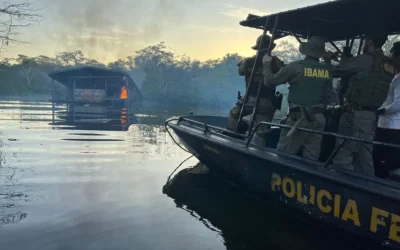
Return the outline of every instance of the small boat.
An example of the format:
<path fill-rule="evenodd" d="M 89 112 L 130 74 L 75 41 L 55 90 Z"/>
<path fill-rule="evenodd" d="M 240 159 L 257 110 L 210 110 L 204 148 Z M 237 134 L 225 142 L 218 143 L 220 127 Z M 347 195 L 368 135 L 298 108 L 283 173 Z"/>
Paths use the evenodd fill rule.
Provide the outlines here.
<path fill-rule="evenodd" d="M 171 118 L 166 121 L 166 127 L 173 130 L 187 150 L 213 171 L 240 185 L 247 191 L 264 200 L 273 201 L 281 206 L 290 207 L 302 212 L 304 216 L 316 219 L 330 226 L 344 230 L 349 233 L 371 239 L 385 247 L 400 248 L 400 183 L 393 180 L 376 178 L 339 168 L 331 163 L 342 144 L 335 148 L 325 147 L 328 153 L 325 161 L 313 161 L 276 151 L 281 129 L 292 127 L 274 123 L 259 123 L 253 130 L 251 121 L 249 128 L 250 133 L 246 135 L 226 130 L 227 117 L 192 115 Z M 240 25 L 261 29 L 265 32 L 270 31 L 273 39 L 292 36 L 299 40 L 313 35 L 324 36 L 333 46 L 338 41 L 343 41 L 352 46 L 357 39 L 362 40 L 361 34 L 368 32 L 367 28 L 372 27 L 390 34 L 399 34 L 400 17 L 396 14 L 400 7 L 400 1 L 394 0 L 365 1 L 361 0 L 331 1 L 330 2 L 262 17 L 250 14 Z M 252 136 L 261 124 L 272 126 L 272 130 L 268 136 L 268 144 L 265 148 L 251 143 Z M 307 129 L 295 128 L 300 131 L 323 134 L 324 138 L 336 138 L 374 144 L 383 143 L 339 135 L 328 129 L 324 133 Z M 360 7 L 357 13 L 353 11 L 355 7 Z M 399 145 L 385 144 L 394 147 L 400 147 Z"/>

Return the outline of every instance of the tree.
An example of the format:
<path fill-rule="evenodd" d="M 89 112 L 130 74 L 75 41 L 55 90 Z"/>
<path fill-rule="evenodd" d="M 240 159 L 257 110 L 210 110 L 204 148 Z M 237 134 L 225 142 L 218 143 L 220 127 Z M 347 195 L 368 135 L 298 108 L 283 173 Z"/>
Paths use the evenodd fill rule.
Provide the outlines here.
<path fill-rule="evenodd" d="M 301 60 L 303 56 L 303 55 L 300 54 L 298 47 L 297 47 L 292 43 L 287 41 L 284 41 L 280 42 L 276 49 L 273 52 L 274 56 L 275 55 L 285 62 L 285 64 L 287 64 L 294 61 Z"/>
<path fill-rule="evenodd" d="M 34 75 L 33 71 L 32 70 L 32 60 L 26 60 L 25 62 L 21 64 L 22 71 L 21 69 L 22 75 L 26 81 L 29 87 L 30 85 L 31 87 L 31 83 L 33 79 Z"/>
<path fill-rule="evenodd" d="M 78 50 L 77 51 L 71 52 L 66 52 L 58 53 L 56 57 L 57 62 L 63 66 L 78 66 L 83 65 L 86 60 L 86 59 L 84 56 L 82 51 Z"/>
<path fill-rule="evenodd" d="M 156 95 L 159 94 L 163 100 L 169 100 L 168 91 L 173 92 L 174 88 L 174 81 L 176 78 L 176 56 L 170 49 L 166 47 L 164 41 L 156 45 L 150 46 L 136 52 L 136 55 L 134 59 L 135 64 L 138 68 L 143 70 L 148 76 L 144 84 L 144 88 Z"/>
<path fill-rule="evenodd" d="M 111 62 L 107 65 L 107 68 L 113 69 L 128 70 L 131 68 L 127 65 L 127 61 L 126 60 L 118 59 L 117 61 Z"/>
<path fill-rule="evenodd" d="M 21 28 L 26 27 L 30 25 L 34 22 L 40 21 L 42 17 L 39 13 L 39 9 L 35 9 L 32 4 L 28 3 L 13 3 L 5 2 L 0 5 L 0 51 L 10 44 L 28 43 L 25 41 L 23 41 L 18 38 L 19 32 L 17 31 Z"/>

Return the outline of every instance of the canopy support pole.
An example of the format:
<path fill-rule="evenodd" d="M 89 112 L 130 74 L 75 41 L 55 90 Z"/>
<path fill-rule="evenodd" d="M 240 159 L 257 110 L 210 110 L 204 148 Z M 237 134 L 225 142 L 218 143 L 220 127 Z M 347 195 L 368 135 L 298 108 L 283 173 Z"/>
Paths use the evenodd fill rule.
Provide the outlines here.
<path fill-rule="evenodd" d="M 342 55 L 343 53 L 337 46 L 335 43 L 330 40 L 329 41 L 329 42 L 337 51 L 338 52 Z"/>
<path fill-rule="evenodd" d="M 298 36 L 296 35 L 291 31 L 289 32 L 294 38 L 295 36 L 295 38 L 301 45 L 302 42 Z"/>
<path fill-rule="evenodd" d="M 342 77 L 340 81 L 339 89 L 338 94 L 339 105 L 343 105 L 344 103 L 344 96 L 347 90 L 349 83 L 349 78 L 347 77 Z M 350 37 L 346 39 L 346 45 L 347 46 L 343 47 L 342 61 L 343 59 L 344 58 L 348 58 L 352 57 L 352 53 L 351 53 L 354 42 L 354 38 L 352 39 L 351 40 Z"/>
<path fill-rule="evenodd" d="M 360 42 L 357 55 L 360 55 L 361 53 L 362 48 L 364 40 L 364 36 L 361 36 L 360 38 Z"/>
<path fill-rule="evenodd" d="M 354 44 L 355 39 L 354 37 L 351 41 L 349 48 L 350 46 L 350 49 L 352 49 Z"/>
<path fill-rule="evenodd" d="M 244 95 L 243 102 L 238 120 L 236 125 L 235 132 L 237 133 L 238 130 L 240 126 L 239 126 L 243 116 L 243 112 L 245 107 L 247 104 L 249 96 L 249 91 L 247 91 L 251 88 L 256 65 L 260 54 L 261 47 L 263 43 L 264 39 L 265 34 L 266 36 L 269 21 L 270 19 L 268 16 L 264 25 L 263 31 L 263 35 L 259 44 L 258 47 L 255 60 L 253 66 L 249 80 L 249 84 L 246 88 L 245 97 Z"/>
<path fill-rule="evenodd" d="M 257 94 L 255 108 L 254 106 L 253 111 L 249 127 L 249 129 L 248 127 L 249 134 L 251 130 L 252 132 L 252 128 L 254 124 L 255 117 L 257 113 L 259 104 L 260 94 L 261 91 L 264 83 L 263 78 L 263 76 L 260 81 Z M 271 51 L 274 39 L 275 39 L 276 31 L 279 21 L 279 16 L 280 15 L 276 16 L 272 33 L 268 49 L 267 54 L 267 55 L 271 56 Z"/>

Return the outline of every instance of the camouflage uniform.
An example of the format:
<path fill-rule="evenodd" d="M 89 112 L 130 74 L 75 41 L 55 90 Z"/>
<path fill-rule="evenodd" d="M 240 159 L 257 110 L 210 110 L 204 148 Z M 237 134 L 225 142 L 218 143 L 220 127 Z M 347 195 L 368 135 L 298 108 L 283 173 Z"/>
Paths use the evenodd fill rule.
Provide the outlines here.
<path fill-rule="evenodd" d="M 281 122 L 286 125 L 315 130 L 319 131 L 323 131 L 325 126 L 325 118 L 323 114 L 326 105 L 325 101 L 330 98 L 325 98 L 332 92 L 332 85 L 331 66 L 320 63 L 318 59 L 324 55 L 325 51 L 325 43 L 323 39 L 318 37 L 312 37 L 308 42 L 300 44 L 300 52 L 308 56 L 303 60 L 292 62 L 275 74 L 271 70 L 271 65 L 269 61 L 264 61 L 264 84 L 267 86 L 275 86 L 286 83 L 290 83 L 288 99 L 289 105 L 288 117 Z M 303 157 L 307 159 L 318 160 L 320 152 L 322 136 L 317 134 L 286 129 L 282 129 L 279 141 L 277 146 L 277 150 L 291 154 L 297 154 L 301 152 Z"/>
<path fill-rule="evenodd" d="M 245 76 L 246 90 L 249 96 L 247 104 L 252 106 L 244 106 L 243 115 L 244 120 L 250 120 L 249 115 L 251 115 L 256 102 L 256 98 L 259 86 L 262 82 L 262 70 L 263 66 L 262 61 L 262 57 L 266 54 L 266 50 L 262 50 L 260 54 L 254 70 L 251 87 L 250 84 L 250 77 L 255 62 L 256 56 L 246 58 L 238 64 L 238 74 L 241 76 Z M 275 93 L 275 87 L 268 87 L 262 86 L 261 88 L 259 104 L 254 124 L 255 125 L 262 121 L 271 122 L 275 112 L 275 108 L 271 100 Z M 228 130 L 234 131 L 238 122 L 242 105 L 242 101 L 239 100 L 231 109 L 229 113 L 228 124 Z M 273 72 L 277 72 L 279 68 L 283 66 L 283 62 L 277 57 L 273 57 L 272 68 Z M 267 126 L 261 126 L 255 134 L 259 137 L 265 139 L 269 129 Z M 270 38 L 267 35 L 265 40 L 264 38 L 265 48 L 269 43 Z M 257 40 L 257 44 L 251 48 L 257 49 L 261 36 Z"/>
<path fill-rule="evenodd" d="M 386 98 L 393 75 L 392 68 L 387 66 L 383 51 L 379 49 L 375 51 L 362 54 L 356 57 L 343 60 L 340 64 L 333 69 L 333 77 L 349 77 L 349 84 L 345 94 L 346 100 L 344 110 L 345 110 L 340 119 L 338 133 L 363 139 L 369 140 L 373 140 L 375 132 L 377 118 L 375 113 L 382 104 Z M 372 145 L 350 141 L 346 142 L 333 160 L 333 164 L 337 164 L 347 169 L 373 176 L 374 170 L 372 156 Z M 337 140 L 337 146 L 342 140 Z"/>

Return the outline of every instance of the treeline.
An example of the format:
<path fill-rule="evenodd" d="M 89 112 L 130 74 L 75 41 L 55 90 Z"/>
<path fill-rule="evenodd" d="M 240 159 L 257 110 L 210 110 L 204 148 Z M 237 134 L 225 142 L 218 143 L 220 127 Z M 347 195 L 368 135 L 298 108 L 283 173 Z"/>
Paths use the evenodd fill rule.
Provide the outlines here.
<path fill-rule="evenodd" d="M 194 104 L 208 104 L 214 106 L 232 104 L 239 89 L 244 95 L 244 78 L 237 75 L 237 63 L 243 58 L 237 54 L 228 54 L 221 58 L 202 62 L 185 56 L 181 56 L 176 54 L 162 42 L 156 45 L 149 46 L 136 52 L 134 56 L 130 56 L 110 63 L 106 65 L 92 59 L 86 58 L 81 51 L 59 53 L 54 58 L 45 56 L 31 57 L 20 55 L 16 58 L 5 58 L 0 61 L 0 95 L 51 94 L 51 80 L 46 74 L 52 71 L 81 66 L 93 66 L 114 69 L 119 69 L 127 71 L 137 83 L 141 90 L 144 97 L 148 100 L 155 100 L 160 103 Z M 276 53 L 287 62 L 299 58 L 297 51 L 290 43 L 283 43 L 281 50 Z"/>
<path fill-rule="evenodd" d="M 59 53 L 54 58 L 45 56 L 31 57 L 20 55 L 16 58 L 4 58 L 0 60 L 0 95 L 50 94 L 52 88 L 50 79 L 46 74 L 52 71 L 81 66 L 93 66 L 114 69 L 120 69 L 128 72 L 140 88 L 145 99 L 155 101 L 162 104 L 197 105 L 211 105 L 217 108 L 221 105 L 232 105 L 239 89 L 244 95 L 244 78 L 237 75 L 237 63 L 243 58 L 236 53 L 228 54 L 219 59 L 203 61 L 194 60 L 184 55 L 177 55 L 162 42 L 155 45 L 149 46 L 138 51 L 133 55 L 110 63 L 106 65 L 92 59 L 86 58 L 81 51 Z M 296 46 L 287 42 L 280 42 L 273 54 L 278 56 L 286 63 L 302 58 Z M 398 36 L 393 36 L 385 46 L 386 51 L 394 41 L 398 40 Z M 287 87 L 281 86 L 280 91 L 287 92 Z"/>

